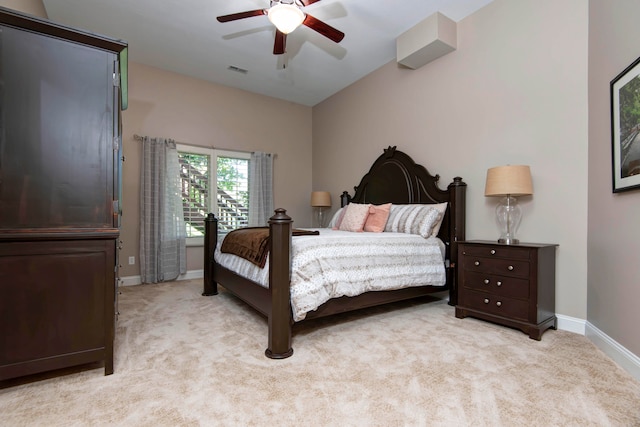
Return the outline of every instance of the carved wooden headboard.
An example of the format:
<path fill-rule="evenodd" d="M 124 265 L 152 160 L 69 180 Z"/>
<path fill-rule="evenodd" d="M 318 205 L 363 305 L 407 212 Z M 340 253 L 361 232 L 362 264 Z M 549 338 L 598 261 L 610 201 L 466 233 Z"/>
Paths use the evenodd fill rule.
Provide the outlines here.
<path fill-rule="evenodd" d="M 445 191 L 438 187 L 439 175 L 431 175 L 425 167 L 415 163 L 411 157 L 394 146 L 389 146 L 372 165 L 368 173 L 364 175 L 359 184 L 354 187 L 355 192 L 352 197 L 345 191 L 340 198 L 342 206 L 352 202 L 378 204 L 388 203 L 401 204 L 427 204 L 449 202 L 448 208 L 445 214 L 438 236 L 446 245 L 446 260 L 450 264 L 447 274 L 447 283 L 453 283 L 453 268 L 457 259 L 457 242 L 465 239 L 465 220 L 466 208 L 465 204 L 466 186 L 461 177 L 455 177 Z"/>

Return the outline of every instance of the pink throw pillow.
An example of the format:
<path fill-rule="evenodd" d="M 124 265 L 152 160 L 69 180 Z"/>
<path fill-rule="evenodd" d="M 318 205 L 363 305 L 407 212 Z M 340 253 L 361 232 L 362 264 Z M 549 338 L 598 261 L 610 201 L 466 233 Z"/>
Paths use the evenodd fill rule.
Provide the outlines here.
<path fill-rule="evenodd" d="M 366 220 L 364 227 L 364 232 L 383 232 L 389 216 L 391 205 L 391 203 L 380 205 L 371 205 L 369 210 L 369 214 Z"/>
<path fill-rule="evenodd" d="M 352 203 L 347 206 L 346 211 L 339 226 L 339 230 L 357 232 L 362 232 L 364 228 L 364 225 L 369 214 L 369 204 L 358 204 Z"/>

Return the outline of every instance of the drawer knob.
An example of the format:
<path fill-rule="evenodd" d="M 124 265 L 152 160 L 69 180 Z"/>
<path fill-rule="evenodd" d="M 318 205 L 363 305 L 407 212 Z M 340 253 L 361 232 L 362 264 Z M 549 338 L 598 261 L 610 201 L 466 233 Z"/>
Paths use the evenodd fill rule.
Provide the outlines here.
<path fill-rule="evenodd" d="M 495 255 L 496 251 L 493 249 L 489 252 L 493 255 Z"/>
<path fill-rule="evenodd" d="M 484 279 L 484 284 L 489 284 L 490 280 L 489 282 L 489 279 Z"/>
<path fill-rule="evenodd" d="M 485 298 L 484 301 L 485 304 L 488 304 L 490 302 L 489 299 Z"/>
<path fill-rule="evenodd" d="M 502 284 L 502 282 L 501 281 L 497 281 L 496 284 L 499 288 Z"/>
<path fill-rule="evenodd" d="M 480 264 L 480 262 L 479 261 L 475 261 L 474 264 L 475 266 L 479 266 Z"/>
<path fill-rule="evenodd" d="M 502 305 L 501 301 L 497 301 L 499 302 L 496 302 L 496 306 L 500 307 Z"/>
<path fill-rule="evenodd" d="M 511 265 L 510 265 L 506 268 L 510 271 L 514 270 L 514 267 Z"/>

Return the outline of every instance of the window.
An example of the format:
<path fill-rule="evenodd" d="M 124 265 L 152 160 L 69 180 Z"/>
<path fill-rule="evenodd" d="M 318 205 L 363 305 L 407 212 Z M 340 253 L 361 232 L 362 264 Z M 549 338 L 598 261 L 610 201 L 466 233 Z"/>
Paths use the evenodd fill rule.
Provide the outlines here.
<path fill-rule="evenodd" d="M 213 212 L 218 220 L 218 229 L 220 234 L 225 234 L 232 229 L 248 226 L 249 198 L 248 178 L 250 154 L 246 153 L 187 146 L 178 144 L 184 217 L 186 224 L 188 244 L 194 245 L 203 244 L 204 228 L 204 219 L 209 212 Z M 214 198 L 211 189 L 216 189 Z"/>

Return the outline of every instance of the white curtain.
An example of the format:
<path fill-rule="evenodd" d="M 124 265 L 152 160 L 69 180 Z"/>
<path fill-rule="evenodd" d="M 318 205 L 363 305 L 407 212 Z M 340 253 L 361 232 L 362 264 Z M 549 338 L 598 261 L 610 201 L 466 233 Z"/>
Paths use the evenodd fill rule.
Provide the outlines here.
<path fill-rule="evenodd" d="M 161 138 L 151 138 L 144 136 L 143 141 L 143 165 L 141 173 L 140 216 L 140 263 L 142 283 L 153 283 L 174 280 L 181 274 L 186 273 L 186 228 L 184 220 L 180 182 L 180 166 L 175 141 Z"/>
<path fill-rule="evenodd" d="M 273 157 L 271 154 L 259 152 L 253 152 L 250 160 L 249 181 L 249 209 L 248 226 L 266 226 L 270 217 L 274 214 L 273 199 Z"/>

